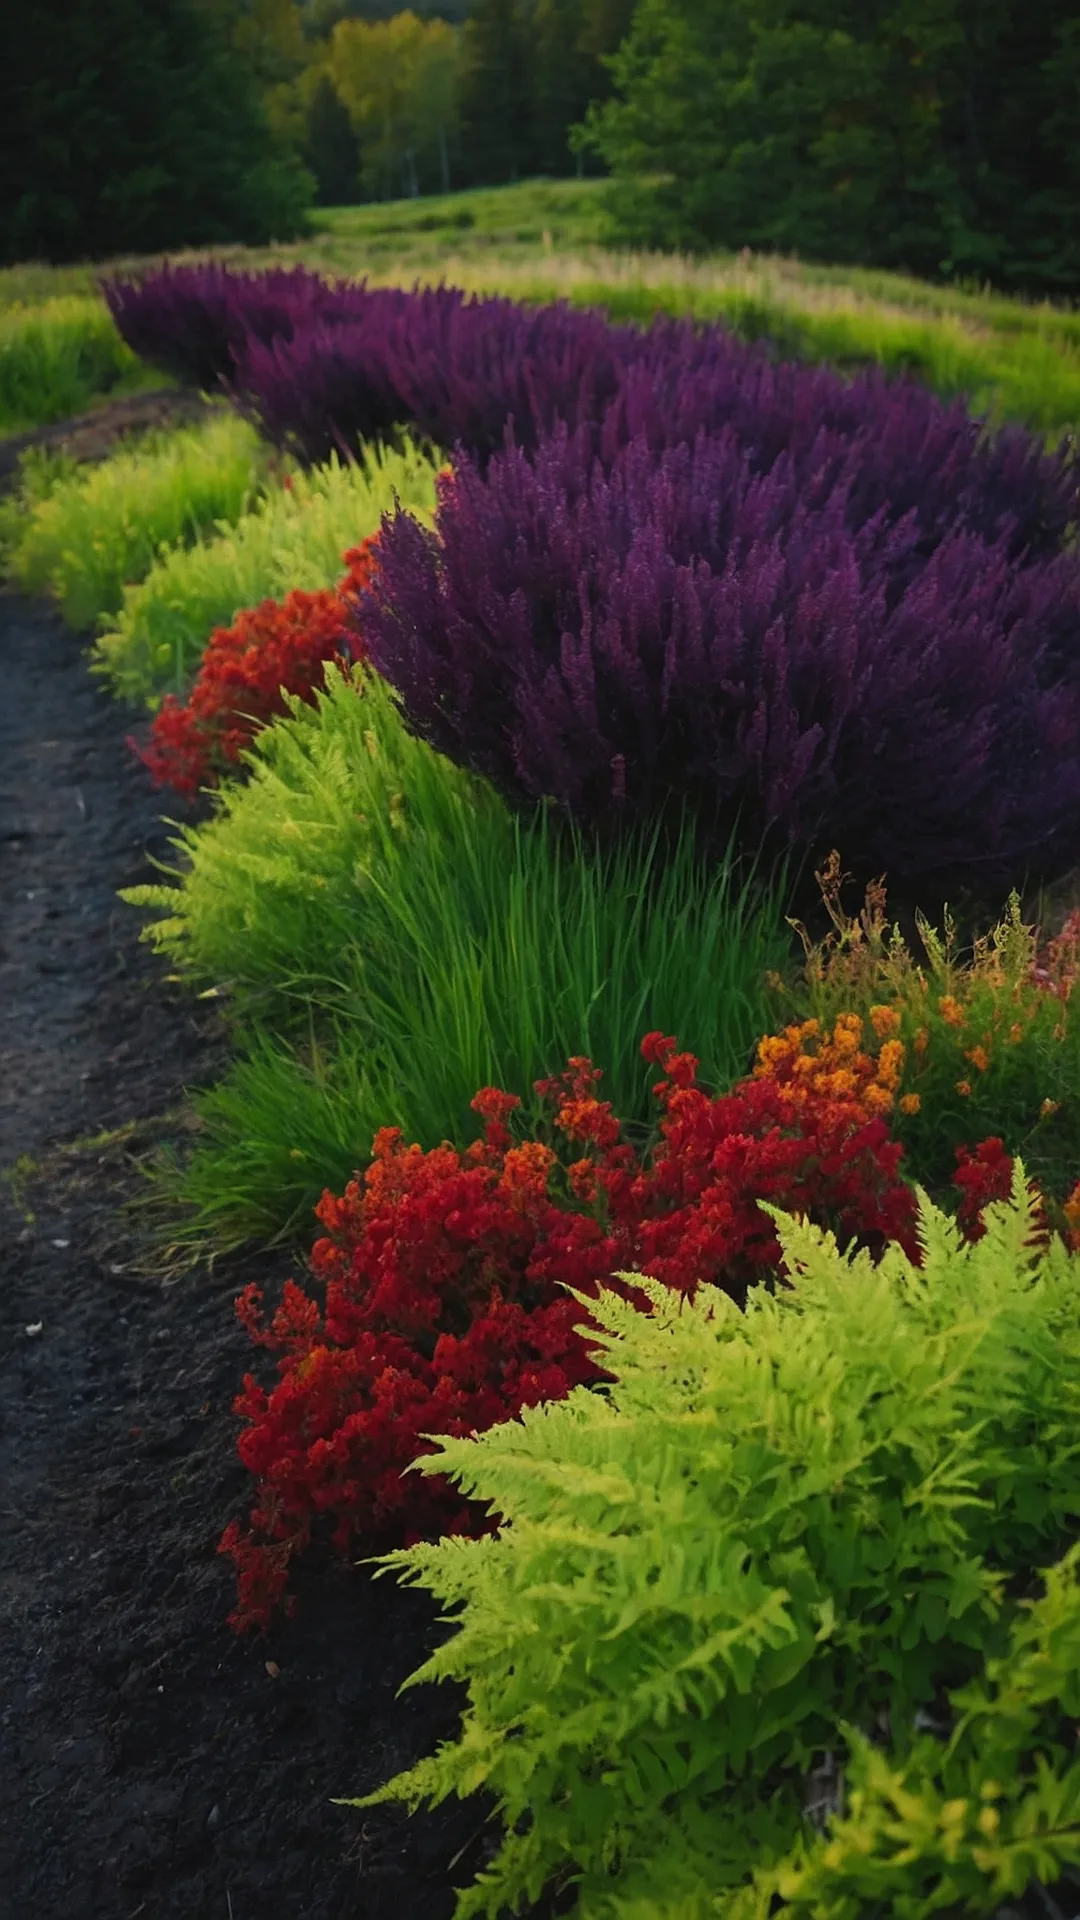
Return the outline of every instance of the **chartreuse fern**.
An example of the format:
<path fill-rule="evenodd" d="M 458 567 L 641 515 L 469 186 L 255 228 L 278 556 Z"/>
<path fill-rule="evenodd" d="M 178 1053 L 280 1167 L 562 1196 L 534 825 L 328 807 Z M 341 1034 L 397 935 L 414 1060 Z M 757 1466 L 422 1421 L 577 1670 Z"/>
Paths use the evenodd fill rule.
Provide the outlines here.
<path fill-rule="evenodd" d="M 70 625 L 85 630 L 120 607 L 126 584 L 143 579 L 164 544 L 189 542 L 219 522 L 237 518 L 265 480 L 268 455 L 250 424 L 224 411 L 199 424 L 145 435 L 136 444 L 122 447 L 98 465 L 58 480 L 45 497 L 30 501 L 23 525 L 10 545 L 9 566 L 15 581 L 27 591 L 53 593 Z"/>
<path fill-rule="evenodd" d="M 164 693 L 185 691 L 213 628 L 229 624 L 237 612 L 269 598 L 282 599 L 294 587 L 310 591 L 336 586 L 345 571 L 341 555 L 378 529 L 382 516 L 398 501 L 416 515 L 428 519 L 435 505 L 435 464 L 427 453 L 409 444 L 369 456 L 363 463 L 344 465 L 333 458 L 326 466 L 290 476 L 290 486 L 268 493 L 230 527 L 221 526 L 198 541 L 162 553 L 144 579 L 126 588 L 116 616 L 96 644 L 95 665 L 120 696 L 156 707 Z"/>
<path fill-rule="evenodd" d="M 1075 1540 L 1080 1503 L 1080 1261 L 1061 1244 L 1035 1245 L 1036 1210 L 1017 1166 L 1011 1204 L 988 1208 L 986 1237 L 971 1246 L 921 1192 L 922 1267 L 890 1245 L 877 1267 L 866 1251 L 844 1258 L 832 1237 L 774 1210 L 791 1288 L 752 1290 L 744 1311 L 708 1285 L 690 1303 L 641 1276 L 622 1276 L 642 1292 L 586 1302 L 610 1384 L 532 1410 L 473 1439 L 441 1439 L 415 1470 L 445 1474 L 504 1518 L 497 1536 L 420 1545 L 384 1556 L 379 1567 L 427 1588 L 454 1613 L 458 1629 L 406 1684 L 453 1677 L 469 1686 L 460 1738 L 353 1805 L 432 1801 L 489 1790 L 506 1827 L 497 1857 L 458 1901 L 457 1920 L 512 1911 L 554 1882 L 574 1887 L 580 1920 L 758 1920 L 784 1912 L 840 1920 L 887 1914 L 915 1920 L 961 1901 L 981 1913 L 1037 1875 L 1046 1883 L 1080 1865 L 1080 1776 L 1073 1723 L 1080 1714 L 1080 1591 Z M 843 1814 L 820 1833 L 807 1820 L 807 1779 L 827 1754 L 848 1774 Z"/>

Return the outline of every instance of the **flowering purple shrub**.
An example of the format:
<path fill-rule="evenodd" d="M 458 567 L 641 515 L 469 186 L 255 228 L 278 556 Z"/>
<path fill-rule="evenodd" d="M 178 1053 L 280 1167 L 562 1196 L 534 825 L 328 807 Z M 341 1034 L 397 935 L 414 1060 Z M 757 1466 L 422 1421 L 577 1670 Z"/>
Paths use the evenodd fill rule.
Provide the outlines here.
<path fill-rule="evenodd" d="M 122 338 L 139 356 L 205 392 L 231 383 L 237 355 L 252 341 L 291 335 L 298 326 L 318 316 L 325 322 L 348 311 L 350 301 L 365 290 L 331 285 L 302 267 L 247 274 L 212 263 L 189 266 L 164 266 L 136 280 L 105 279 L 101 289 Z"/>
<path fill-rule="evenodd" d="M 462 461 L 441 489 L 436 536 L 403 513 L 385 521 L 379 545 L 379 591 L 362 596 L 360 616 L 373 664 L 399 689 L 411 728 L 456 761 L 488 776 L 515 803 L 550 796 L 578 820 L 604 830 L 691 804 L 707 832 L 773 848 L 841 849 L 846 862 L 867 875 L 887 871 L 892 881 L 1009 883 L 1027 866 L 1046 875 L 1074 861 L 1080 829 L 1080 556 L 1068 553 L 1019 565 L 1006 530 L 990 542 L 961 525 L 928 550 L 916 505 L 898 520 L 883 506 L 851 525 L 863 469 L 782 452 L 760 473 L 733 423 L 720 433 L 656 450 L 641 433 L 597 461 L 586 429 L 543 437 L 532 457 L 511 447 L 480 468 Z"/>
<path fill-rule="evenodd" d="M 406 291 L 326 282 L 301 268 L 253 276 L 212 265 L 163 269 L 136 283 L 113 281 L 104 290 L 121 332 L 134 350 L 206 388 L 227 384 L 268 437 L 313 464 L 405 425 L 445 448 L 463 447 L 483 463 L 503 445 L 509 421 L 517 444 L 528 449 L 560 419 L 573 429 L 590 422 L 604 464 L 641 433 L 655 450 L 732 426 L 755 472 L 768 472 L 782 452 L 792 456 L 798 481 L 851 479 L 846 512 L 855 528 L 885 507 L 896 520 L 915 508 L 927 553 L 948 528 L 966 527 L 992 542 L 1007 533 L 1011 552 L 1055 552 L 1080 511 L 1080 468 L 1073 453 L 1048 454 L 1020 427 L 989 435 L 958 401 L 949 407 L 915 381 L 891 381 L 876 369 L 849 380 L 827 369 L 772 364 L 761 349 L 743 344 L 720 328 L 660 319 L 646 332 L 557 304 L 531 310 L 505 298 L 470 298 L 453 288 Z"/>
<path fill-rule="evenodd" d="M 505 298 L 467 298 L 459 289 L 441 288 L 413 291 L 369 290 L 345 323 L 328 326 L 320 321 L 263 345 L 252 343 L 240 360 L 235 381 L 246 409 L 268 438 L 313 464 L 347 448 L 357 452 L 365 442 L 399 424 L 443 447 L 463 446 L 482 461 L 503 445 L 509 422 L 519 445 L 533 446 L 538 432 L 561 419 L 573 424 L 598 420 L 615 395 L 626 368 L 644 351 L 648 337 L 633 328 L 613 328 L 599 314 L 574 311 L 562 303 L 533 310 Z"/>
<path fill-rule="evenodd" d="M 392 378 L 393 344 L 398 333 L 412 328 L 435 332 L 437 311 L 463 299 L 459 291 L 440 288 L 417 294 L 390 288 L 367 290 L 348 318 L 336 323 L 316 319 L 289 337 L 281 334 L 265 342 L 251 338 L 238 358 L 235 381 L 242 409 L 273 444 L 296 453 L 310 465 L 325 461 L 332 454 L 358 453 L 367 442 L 387 436 L 394 427 L 409 421 L 409 406 Z"/>
<path fill-rule="evenodd" d="M 656 450 L 732 426 L 756 473 L 768 471 L 782 452 L 792 457 L 797 483 L 851 480 L 847 511 L 850 526 L 859 526 L 884 507 L 895 520 L 915 508 L 920 528 L 934 541 L 948 528 L 965 526 L 989 541 L 1007 533 L 1011 552 L 1047 553 L 1059 550 L 1069 526 L 1080 517 L 1080 462 L 1069 447 L 1050 454 L 1021 426 L 1008 426 L 990 434 L 959 400 L 948 406 L 918 381 L 891 379 L 876 367 L 847 380 L 831 370 L 790 363 L 774 364 L 758 351 L 736 352 L 720 328 L 653 328 L 645 351 L 626 371 L 597 429 L 596 447 L 606 465 L 618 449 L 642 434 Z"/>

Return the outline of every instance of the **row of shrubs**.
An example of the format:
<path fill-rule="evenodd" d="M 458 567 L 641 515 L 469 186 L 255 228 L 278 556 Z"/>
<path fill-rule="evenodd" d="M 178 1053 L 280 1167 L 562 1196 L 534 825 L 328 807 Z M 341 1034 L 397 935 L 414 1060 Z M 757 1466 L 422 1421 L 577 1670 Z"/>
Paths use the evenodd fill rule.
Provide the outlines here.
<path fill-rule="evenodd" d="M 816 864 L 827 929 L 794 949 L 785 911 L 821 844 L 802 817 L 780 841 L 709 808 L 718 768 L 678 757 L 665 727 L 682 641 L 707 686 L 711 649 L 681 585 L 642 617 L 685 517 L 715 544 L 678 562 L 692 587 L 728 541 L 728 592 L 761 602 L 774 582 L 755 572 L 765 535 L 738 540 L 706 498 L 739 434 L 600 447 L 582 493 L 568 500 L 560 464 L 594 432 L 589 419 L 486 458 L 459 445 L 427 530 L 402 507 L 337 563 L 333 583 L 251 610 L 211 636 L 194 682 L 159 711 L 144 751 L 159 778 L 223 780 L 209 818 L 180 832 L 175 883 L 128 896 L 156 916 L 148 933 L 197 989 L 220 994 L 238 1046 L 230 1079 L 200 1099 L 203 1140 L 173 1185 L 216 1245 L 297 1232 L 317 1201 L 311 1285 L 240 1296 L 240 1319 L 276 1360 L 276 1378 L 248 1377 L 237 1405 L 256 1503 L 221 1541 L 238 1574 L 237 1626 L 266 1625 L 287 1594 L 294 1556 L 323 1536 L 425 1585 L 451 1608 L 456 1631 L 415 1679 L 455 1675 L 469 1688 L 461 1738 L 364 1800 L 494 1792 L 506 1840 L 457 1911 L 496 1916 L 552 1890 L 584 1917 L 926 1914 L 969 1902 L 976 1911 L 1080 1868 L 1080 1773 L 1073 1752 L 1080 1603 L 1076 1561 L 1080 1191 L 1075 919 L 1050 939 L 1025 924 L 1016 895 L 992 931 L 963 953 L 950 918 L 918 921 L 922 953 L 890 923 L 880 882 L 850 914 L 838 855 Z M 1072 579 L 1067 516 L 1021 538 L 1006 514 L 991 539 L 969 526 L 991 497 L 972 451 L 965 508 L 845 518 L 880 449 L 834 426 L 808 455 L 801 485 L 842 470 L 847 492 L 830 504 L 835 538 L 876 538 L 914 582 L 950 537 L 995 555 L 999 591 L 1033 597 L 999 642 L 1003 687 L 1027 632 L 1041 631 L 1040 693 L 1063 680 L 1068 596 L 1048 615 L 1039 582 Z M 832 636 L 838 616 L 812 566 L 776 617 L 742 634 L 743 665 L 768 652 L 779 714 L 804 691 L 823 646 L 784 660 L 789 633 Z M 912 752 L 949 700 L 959 739 L 973 657 L 956 651 L 951 679 L 896 685 Z M 574 782 L 589 699 L 626 764 L 576 790 L 557 785 L 543 756 L 562 728 L 562 773 Z M 882 754 L 875 773 L 852 762 L 844 814 L 864 865 L 866 808 L 900 803 Z M 648 546 L 619 555 L 618 502 L 649 497 Z M 983 705 L 969 759 L 935 767 L 939 787 L 965 778 L 995 737 Z M 624 562 L 625 583 L 589 573 L 583 524 Z M 535 628 L 534 707 L 521 706 L 499 652 L 525 663 Z M 731 499 L 757 492 L 776 514 L 783 447 Z M 788 533 L 796 567 L 822 533 L 796 517 Z M 652 766 L 663 769 L 635 809 L 611 804 Z M 603 644 L 607 679 L 595 675 L 573 609 Z M 1037 476 L 1039 455 L 1015 440 L 1008 458 Z M 971 600 L 969 638 L 988 615 Z"/>
<path fill-rule="evenodd" d="M 372 662 L 399 692 L 410 727 L 522 806 L 547 795 L 589 830 L 618 831 L 689 800 L 705 841 L 823 852 L 837 841 L 863 879 L 881 870 L 931 900 L 973 883 L 1002 890 L 1026 869 L 1048 879 L 1070 862 L 1080 822 L 1080 683 L 1074 639 L 1080 607 L 1077 456 L 1066 447 L 1051 456 L 1018 427 L 987 433 L 959 402 L 949 408 L 916 384 L 773 363 L 721 330 L 662 322 L 645 332 L 562 307 L 530 310 L 441 288 L 420 293 L 328 285 L 302 270 L 258 280 L 214 267 L 175 269 L 107 289 L 121 332 L 180 375 L 225 385 L 277 445 L 309 463 L 403 429 L 455 454 L 455 472 L 440 494 L 437 538 L 403 513 L 380 539 L 379 589 L 359 610 Z"/>
<path fill-rule="evenodd" d="M 397 502 L 426 517 L 434 506 L 435 465 L 412 444 L 346 463 L 335 459 L 308 473 L 275 456 L 249 425 L 223 409 L 196 426 L 138 434 L 89 471 L 67 456 L 30 450 L 22 457 L 18 486 L 0 509 L 0 548 L 9 575 L 28 592 L 50 591 L 71 626 L 95 634 L 93 664 L 118 696 L 152 710 L 188 695 L 211 632 L 229 626 L 237 614 L 275 602 L 297 588 L 313 596 L 330 592 L 342 574 L 342 553 L 378 528 L 383 513 Z"/>

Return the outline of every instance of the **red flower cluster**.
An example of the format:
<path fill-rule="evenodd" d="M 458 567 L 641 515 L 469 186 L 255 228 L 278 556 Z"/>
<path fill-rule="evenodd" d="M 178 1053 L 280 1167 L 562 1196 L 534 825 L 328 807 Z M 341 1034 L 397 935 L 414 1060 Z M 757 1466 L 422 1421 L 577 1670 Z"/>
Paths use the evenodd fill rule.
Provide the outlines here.
<path fill-rule="evenodd" d="M 168 785 L 188 797 L 232 767 L 259 728 L 286 710 L 282 690 L 310 701 L 323 682 L 325 666 L 329 660 L 354 661 L 363 657 L 352 621 L 350 597 L 369 584 L 374 571 L 374 535 L 344 556 L 349 571 L 336 589 L 311 592 L 292 590 L 281 604 L 269 599 L 237 616 L 232 626 L 213 631 L 187 704 L 169 694 L 155 717 L 148 744 L 131 743 L 158 785 Z"/>
<path fill-rule="evenodd" d="M 333 1516 L 335 1545 L 344 1551 L 358 1534 L 374 1545 L 496 1525 L 441 1478 L 406 1474 L 409 1463 L 432 1445 L 424 1436 L 480 1431 L 602 1376 L 588 1349 L 588 1317 L 561 1282 L 589 1295 L 617 1270 L 642 1270 L 687 1293 L 705 1279 L 742 1298 L 748 1284 L 776 1270 L 780 1252 L 771 1221 L 756 1204 L 761 1197 L 832 1227 L 842 1242 L 899 1239 L 915 1254 L 913 1194 L 898 1175 L 902 1149 L 858 1101 L 799 1095 L 767 1077 L 752 1078 L 717 1100 L 696 1087 L 696 1059 L 656 1033 L 641 1048 L 663 1071 L 655 1091 L 662 1110 L 659 1144 L 646 1161 L 621 1139 L 620 1125 L 596 1090 L 600 1075 L 585 1058 L 537 1089 L 552 1102 L 555 1146 L 538 1139 L 515 1142 L 507 1123 L 518 1097 L 487 1088 L 472 1103 L 485 1122 L 483 1137 L 464 1150 L 407 1146 L 396 1128 L 376 1136 L 371 1167 L 339 1197 L 326 1193 L 317 1211 L 327 1235 L 314 1246 L 311 1270 L 325 1286 L 325 1309 L 290 1281 L 279 1309 L 264 1325 L 260 1290 L 249 1285 L 236 1305 L 254 1341 L 278 1353 L 278 1384 L 268 1391 L 248 1374 L 235 1409 L 246 1421 L 240 1454 L 259 1482 L 249 1533 L 231 1524 L 220 1544 L 239 1574 L 234 1626 L 265 1624 L 285 1589 L 290 1558 L 309 1541 L 317 1514 Z"/>

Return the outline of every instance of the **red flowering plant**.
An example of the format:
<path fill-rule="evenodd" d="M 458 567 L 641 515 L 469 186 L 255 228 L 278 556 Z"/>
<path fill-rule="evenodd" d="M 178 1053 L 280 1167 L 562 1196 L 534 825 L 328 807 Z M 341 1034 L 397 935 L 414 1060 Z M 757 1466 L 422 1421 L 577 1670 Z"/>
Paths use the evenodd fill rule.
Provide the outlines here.
<path fill-rule="evenodd" d="M 291 590 L 281 604 L 270 599 L 237 615 L 232 625 L 213 631 L 187 703 L 166 695 L 145 745 L 131 742 L 158 785 L 167 785 L 188 798 L 232 768 L 259 728 L 286 711 L 286 693 L 310 702 L 323 682 L 328 660 L 359 661 L 367 656 L 357 632 L 351 598 L 371 583 L 375 567 L 373 535 L 343 556 L 349 571 L 335 589 L 315 591 Z"/>
<path fill-rule="evenodd" d="M 748 1285 L 776 1270 L 780 1255 L 773 1224 L 756 1203 L 763 1198 L 832 1227 L 842 1244 L 899 1240 L 916 1255 L 914 1196 L 899 1174 L 902 1149 L 866 1104 L 761 1075 L 714 1099 L 696 1085 L 697 1060 L 658 1032 L 641 1043 L 644 1057 L 658 1066 L 659 1137 L 650 1154 L 628 1145 L 588 1059 L 573 1058 L 565 1072 L 537 1087 L 551 1105 L 546 1139 L 515 1140 L 508 1124 L 518 1097 L 488 1088 L 473 1099 L 484 1133 L 466 1149 L 407 1146 L 397 1128 L 376 1135 L 371 1166 L 338 1197 L 326 1193 L 316 1213 L 327 1232 L 312 1251 L 312 1275 L 326 1288 L 323 1306 L 292 1281 L 268 1322 L 255 1284 L 239 1296 L 238 1315 L 256 1342 L 277 1354 L 278 1382 L 268 1390 L 249 1374 L 234 1409 L 247 1421 L 238 1450 L 259 1483 L 248 1532 L 232 1523 L 220 1543 L 239 1575 L 235 1626 L 266 1625 L 285 1591 L 291 1558 L 309 1542 L 320 1515 L 333 1520 L 333 1544 L 344 1552 L 361 1536 L 371 1546 L 491 1528 L 498 1523 L 439 1479 L 407 1474 L 411 1461 L 432 1446 L 426 1436 L 477 1432 L 602 1376 L 588 1349 L 588 1318 L 564 1286 L 589 1294 L 620 1270 L 643 1270 L 682 1291 L 708 1280 L 742 1299 Z"/>

